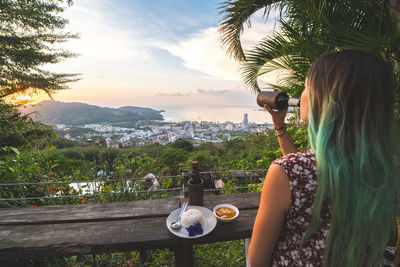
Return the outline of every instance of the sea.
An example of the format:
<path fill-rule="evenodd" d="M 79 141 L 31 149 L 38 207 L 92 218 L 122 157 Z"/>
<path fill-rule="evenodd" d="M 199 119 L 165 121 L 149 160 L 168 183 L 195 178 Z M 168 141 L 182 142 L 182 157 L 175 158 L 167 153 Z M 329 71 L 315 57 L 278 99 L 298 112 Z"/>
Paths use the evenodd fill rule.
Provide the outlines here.
<path fill-rule="evenodd" d="M 163 110 L 165 111 L 161 113 L 163 115 L 166 122 L 196 121 L 206 121 L 220 123 L 229 122 L 238 123 L 242 123 L 244 118 L 245 114 L 247 114 L 248 120 L 249 123 L 264 124 L 268 123 L 272 123 L 272 120 L 270 114 L 257 106 L 229 107 L 204 107 L 182 106 L 159 106 L 154 109 Z"/>

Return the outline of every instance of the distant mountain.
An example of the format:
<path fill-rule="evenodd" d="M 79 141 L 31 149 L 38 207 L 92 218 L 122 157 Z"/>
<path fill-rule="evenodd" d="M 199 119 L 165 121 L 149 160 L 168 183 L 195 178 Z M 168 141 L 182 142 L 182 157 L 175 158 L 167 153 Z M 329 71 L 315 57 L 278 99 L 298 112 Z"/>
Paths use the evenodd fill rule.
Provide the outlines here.
<path fill-rule="evenodd" d="M 35 112 L 41 114 L 37 116 L 34 114 L 31 115 L 32 119 L 48 123 L 55 124 L 78 125 L 101 123 L 106 123 L 122 125 L 130 125 L 134 122 L 146 120 L 164 120 L 163 116 L 159 113 L 163 111 L 158 111 L 150 108 L 146 108 L 127 106 L 116 108 L 100 107 L 98 106 L 75 102 L 64 102 L 45 100 L 33 106 L 20 109 L 24 114 Z"/>

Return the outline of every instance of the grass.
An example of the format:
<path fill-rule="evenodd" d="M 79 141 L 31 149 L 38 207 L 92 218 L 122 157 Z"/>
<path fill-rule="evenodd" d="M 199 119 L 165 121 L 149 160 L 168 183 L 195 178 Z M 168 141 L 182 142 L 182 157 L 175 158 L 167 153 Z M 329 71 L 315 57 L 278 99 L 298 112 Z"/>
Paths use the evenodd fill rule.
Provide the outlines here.
<path fill-rule="evenodd" d="M 89 255 L 65 257 L 49 257 L 37 259 L 21 260 L 6 263 L 7 266 L 41 266 L 75 267 L 103 266 L 138 267 L 155 267 L 166 266 L 164 267 L 174 266 L 174 253 L 168 249 L 159 249 L 155 250 L 148 250 L 142 254 L 144 256 L 142 260 L 139 251 L 113 253 L 97 255 Z M 194 258 L 194 266 L 198 267 L 207 266 L 228 266 L 232 267 L 239 266 L 245 266 L 245 249 L 244 240 L 236 240 L 232 241 L 198 245 L 193 246 Z"/>

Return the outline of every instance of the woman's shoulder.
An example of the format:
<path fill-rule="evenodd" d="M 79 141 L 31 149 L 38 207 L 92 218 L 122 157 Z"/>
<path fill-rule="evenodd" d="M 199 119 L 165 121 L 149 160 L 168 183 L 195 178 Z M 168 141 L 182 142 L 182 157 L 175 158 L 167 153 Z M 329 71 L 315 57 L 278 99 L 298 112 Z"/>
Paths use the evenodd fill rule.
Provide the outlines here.
<path fill-rule="evenodd" d="M 316 170 L 316 166 L 314 153 L 310 150 L 304 150 L 304 151 L 293 153 L 288 154 L 281 157 L 272 162 L 272 164 L 277 164 L 281 166 L 285 171 L 289 178 L 291 174 L 301 174 L 299 173 L 306 171 L 308 174 L 310 171 L 314 171 Z"/>
<path fill-rule="evenodd" d="M 314 161 L 315 163 L 315 157 L 313 152 L 309 149 L 307 150 L 305 150 L 298 152 L 287 154 L 275 160 L 273 163 L 277 164 L 281 164 L 287 162 L 293 162 L 298 163 L 309 161 Z"/>

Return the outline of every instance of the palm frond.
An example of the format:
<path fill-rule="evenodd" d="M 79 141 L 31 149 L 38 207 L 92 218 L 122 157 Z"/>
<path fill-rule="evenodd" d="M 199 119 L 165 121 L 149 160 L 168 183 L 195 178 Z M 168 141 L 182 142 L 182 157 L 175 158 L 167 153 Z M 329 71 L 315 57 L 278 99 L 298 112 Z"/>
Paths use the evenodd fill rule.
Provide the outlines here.
<path fill-rule="evenodd" d="M 229 54 L 240 60 L 245 60 L 242 64 L 242 74 L 246 85 L 256 92 L 260 90 L 257 80 L 261 76 L 275 71 L 284 70 L 289 70 L 278 78 L 276 87 L 280 87 L 296 96 L 300 93 L 304 86 L 304 80 L 310 64 L 322 55 L 329 51 L 346 48 L 365 49 L 379 53 L 392 67 L 398 96 L 400 91 L 400 28 L 398 23 L 400 17 L 398 1 L 378 0 L 344 0 L 340 1 L 318 0 L 291 1 L 287 0 L 238 0 L 234 1 L 228 0 L 221 8 L 224 16 L 219 30 Z M 273 8 L 277 8 L 280 12 L 280 30 L 265 38 L 249 51 L 244 52 L 240 42 L 240 37 L 246 23 L 250 24 L 250 17 L 253 13 L 263 8 L 266 15 Z"/>
<path fill-rule="evenodd" d="M 260 91 L 257 81 L 257 78 L 267 73 L 277 70 L 288 70 L 292 73 L 292 77 L 296 78 L 298 82 L 304 81 L 305 76 L 310 64 L 314 58 L 316 58 L 326 51 L 323 49 L 315 49 L 314 46 L 317 46 L 310 39 L 304 38 L 295 31 L 283 23 L 282 33 L 274 32 L 271 37 L 265 38 L 255 47 L 246 53 L 247 60 L 242 65 L 242 73 L 246 84 L 255 91 Z"/>
<path fill-rule="evenodd" d="M 273 38 L 265 38 L 256 46 L 252 49 L 246 53 L 246 62 L 243 63 L 242 68 L 242 73 L 246 84 L 256 92 L 260 90 L 257 83 L 257 78 L 261 69 L 266 63 L 270 62 L 274 59 L 282 56 L 284 49 L 288 44 L 284 37 L 278 33 L 274 33 Z"/>
<path fill-rule="evenodd" d="M 292 97 L 296 98 L 300 98 L 300 96 L 302 92 L 304 89 L 304 84 L 294 83 L 283 84 L 281 83 L 277 84 L 267 83 L 267 89 L 273 89 L 275 88 L 287 93 Z"/>
<path fill-rule="evenodd" d="M 227 47 L 227 53 L 233 57 L 238 60 L 245 60 L 245 55 L 241 44 L 240 37 L 246 23 L 250 28 L 251 24 L 250 17 L 257 11 L 264 8 L 264 14 L 267 18 L 271 9 L 276 3 L 280 2 L 280 0 L 254 0 L 250 1 L 246 0 L 236 0 L 234 1 L 229 1 L 223 2 L 220 7 L 222 16 L 221 22 L 219 28 L 219 32 L 222 38 L 222 42 L 225 47 Z"/>

